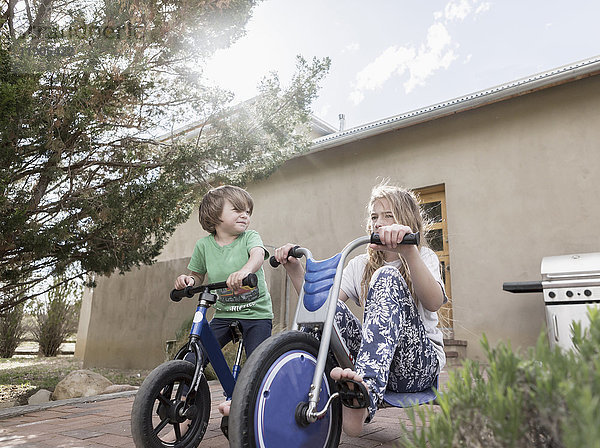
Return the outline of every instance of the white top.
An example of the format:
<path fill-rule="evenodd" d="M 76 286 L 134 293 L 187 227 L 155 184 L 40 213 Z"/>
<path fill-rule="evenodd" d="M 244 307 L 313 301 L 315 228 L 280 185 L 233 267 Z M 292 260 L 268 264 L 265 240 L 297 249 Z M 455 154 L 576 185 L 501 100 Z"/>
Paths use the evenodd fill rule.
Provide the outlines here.
<path fill-rule="evenodd" d="M 362 254 L 352 259 L 344 269 L 341 284 L 341 290 L 358 305 L 361 306 L 359 298 L 362 290 L 361 285 L 364 270 L 367 263 L 367 254 Z M 433 312 L 426 309 L 422 306 L 421 302 L 417 300 L 418 313 L 424 325 L 428 337 L 432 342 L 437 354 L 439 361 L 439 367 L 438 374 L 442 369 L 447 361 L 443 347 L 443 332 L 437 327 L 438 323 L 437 312 Z M 448 302 L 445 292 L 440 271 L 440 265 L 438 257 L 430 248 L 422 247 L 420 251 L 421 258 L 432 274 L 436 281 L 441 285 L 444 296 L 444 303 Z M 386 265 L 397 267 L 402 263 L 400 259 L 390 262 L 385 262 Z"/>

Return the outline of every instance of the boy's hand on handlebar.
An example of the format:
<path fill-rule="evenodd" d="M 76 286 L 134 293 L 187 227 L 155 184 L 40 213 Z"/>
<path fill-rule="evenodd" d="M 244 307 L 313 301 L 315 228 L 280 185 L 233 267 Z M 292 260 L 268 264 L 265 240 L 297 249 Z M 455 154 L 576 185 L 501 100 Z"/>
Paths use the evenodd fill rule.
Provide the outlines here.
<path fill-rule="evenodd" d="M 398 224 L 394 224 L 386 226 L 382 226 L 374 230 L 379 235 L 382 245 L 372 244 L 369 247 L 374 250 L 381 251 L 391 251 L 401 253 L 412 250 L 415 250 L 415 246 L 411 245 L 404 245 L 400 244 L 406 234 L 412 233 L 412 229 L 410 227 Z"/>
<path fill-rule="evenodd" d="M 179 276 L 178 276 L 176 280 L 174 285 L 175 289 L 179 290 L 183 289 L 188 286 L 193 286 L 195 285 L 195 281 L 194 277 L 187 275 L 183 274 Z"/>
<path fill-rule="evenodd" d="M 274 256 L 277 261 L 284 266 L 289 263 L 293 265 L 301 263 L 300 261 L 293 257 L 288 257 L 289 251 L 297 245 L 291 243 L 287 243 L 287 244 L 276 249 L 274 253 Z"/>
<path fill-rule="evenodd" d="M 242 270 L 233 273 L 228 277 L 227 282 L 227 286 L 233 291 L 237 294 L 244 292 L 243 288 L 243 281 L 249 274 L 253 273 L 249 270 L 242 269 Z"/>

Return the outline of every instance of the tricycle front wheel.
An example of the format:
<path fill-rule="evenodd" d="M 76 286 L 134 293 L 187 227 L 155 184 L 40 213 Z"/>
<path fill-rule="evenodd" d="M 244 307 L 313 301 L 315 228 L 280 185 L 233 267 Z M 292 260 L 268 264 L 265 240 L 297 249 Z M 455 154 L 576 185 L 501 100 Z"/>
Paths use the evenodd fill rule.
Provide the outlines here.
<path fill-rule="evenodd" d="M 246 362 L 240 374 L 233 393 L 231 411 L 229 418 L 229 439 L 232 447 L 289 448 L 311 447 L 315 448 L 338 447 L 341 429 L 341 409 L 339 400 L 334 400 L 325 416 L 313 423 L 303 423 L 296 415 L 297 411 L 307 404 L 311 382 L 316 365 L 319 343 L 312 335 L 298 331 L 289 331 L 273 336 L 264 342 L 257 348 Z M 319 400 L 319 409 L 321 409 L 335 390 L 335 386 L 327 375 L 333 366 L 328 360 L 323 377 Z"/>

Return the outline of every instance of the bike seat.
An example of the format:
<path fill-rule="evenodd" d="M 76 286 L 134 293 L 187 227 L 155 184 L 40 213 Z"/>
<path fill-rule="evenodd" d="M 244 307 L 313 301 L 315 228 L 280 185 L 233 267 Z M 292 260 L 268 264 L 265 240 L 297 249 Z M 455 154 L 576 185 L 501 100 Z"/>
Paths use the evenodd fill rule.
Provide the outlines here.
<path fill-rule="evenodd" d="M 304 306 L 309 311 L 315 311 L 321 307 L 326 301 L 330 290 L 333 284 L 337 267 L 341 258 L 341 254 L 338 254 L 328 259 L 319 261 L 308 259 L 306 263 L 306 271 L 304 279 Z"/>
<path fill-rule="evenodd" d="M 386 390 L 383 399 L 384 403 L 390 406 L 402 408 L 432 403 L 436 400 L 437 395 L 436 390 L 438 386 L 438 377 L 436 377 L 434 385 L 428 389 L 418 392 L 397 392 Z"/>
<path fill-rule="evenodd" d="M 229 324 L 229 330 L 232 337 L 232 343 L 237 343 L 242 337 L 241 325 L 239 321 L 234 321 Z"/>

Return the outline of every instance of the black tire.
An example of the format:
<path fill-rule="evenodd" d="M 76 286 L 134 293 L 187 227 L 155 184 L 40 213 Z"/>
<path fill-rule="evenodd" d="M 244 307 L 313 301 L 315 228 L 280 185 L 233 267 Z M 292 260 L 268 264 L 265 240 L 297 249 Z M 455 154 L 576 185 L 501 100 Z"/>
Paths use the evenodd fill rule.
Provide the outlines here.
<path fill-rule="evenodd" d="M 231 447 L 240 448 L 262 447 L 269 448 L 332 448 L 338 446 L 341 432 L 341 408 L 339 400 L 334 400 L 329 410 L 323 418 L 314 423 L 303 425 L 296 420 L 296 409 L 308 400 L 308 393 L 315 367 L 319 343 L 312 335 L 297 331 L 288 331 L 271 337 L 261 344 L 250 356 L 240 374 L 234 390 L 229 418 L 229 439 Z M 330 357 L 326 365 L 319 403 L 319 411 L 323 408 L 329 397 L 336 389 L 333 381 L 328 377 L 333 364 Z"/>
<path fill-rule="evenodd" d="M 160 365 L 151 372 L 140 387 L 133 404 L 131 416 L 131 430 L 135 446 L 139 448 L 162 448 L 166 447 L 181 448 L 197 447 L 205 434 L 210 414 L 211 401 L 209 387 L 203 374 L 200 380 L 198 391 L 194 397 L 189 394 L 182 398 L 182 394 L 189 390 L 193 377 L 195 365 L 189 362 L 181 360 L 173 360 Z M 180 411 L 184 405 L 186 400 L 190 406 L 192 414 L 189 427 L 185 434 L 181 435 L 187 417 L 181 416 Z M 164 440 L 173 430 L 175 434 L 176 441 Z"/>

